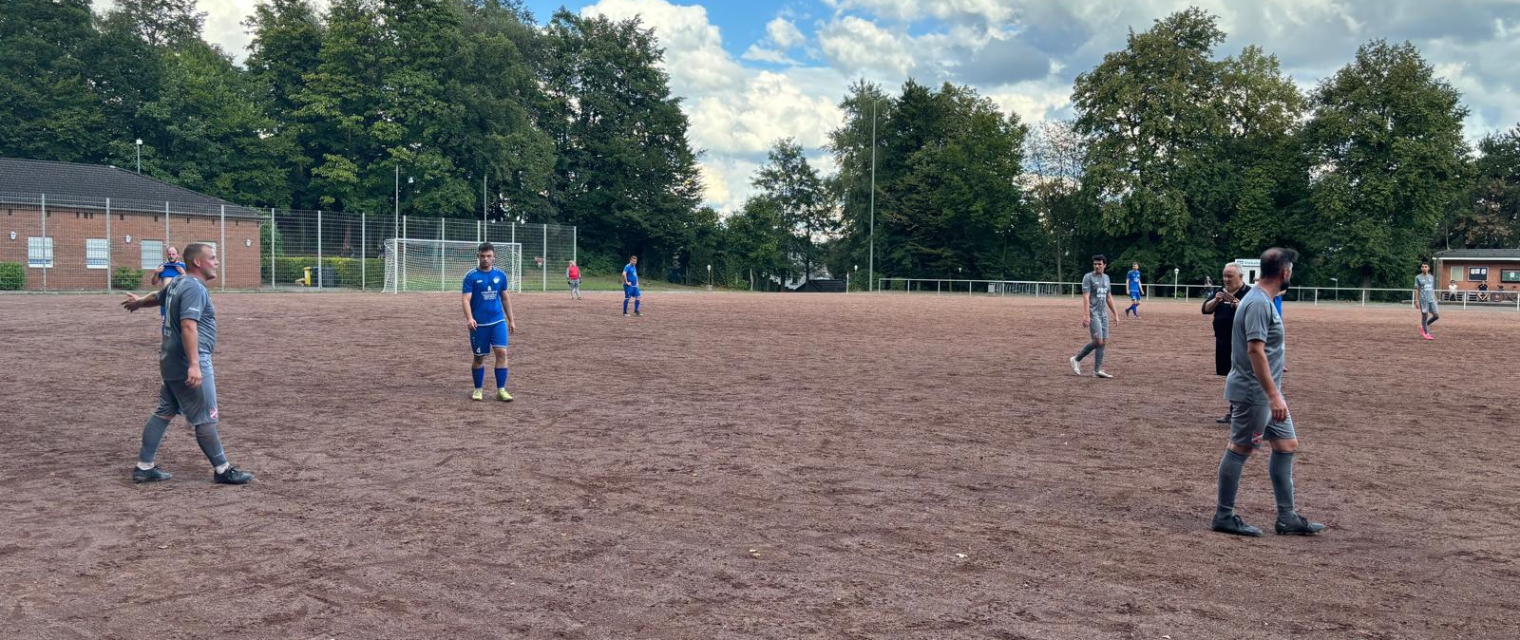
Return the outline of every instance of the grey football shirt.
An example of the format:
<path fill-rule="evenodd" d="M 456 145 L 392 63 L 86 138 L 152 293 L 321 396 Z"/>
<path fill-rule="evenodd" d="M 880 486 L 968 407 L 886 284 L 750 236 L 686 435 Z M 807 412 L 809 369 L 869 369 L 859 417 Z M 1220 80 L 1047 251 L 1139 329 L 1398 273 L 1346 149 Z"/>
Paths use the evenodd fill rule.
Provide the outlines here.
<path fill-rule="evenodd" d="M 196 277 L 186 276 L 174 279 L 165 290 L 168 296 L 160 358 L 161 376 L 166 381 L 181 381 L 186 379 L 190 361 L 185 352 L 180 324 L 182 320 L 190 319 L 198 322 L 197 361 L 209 359 L 214 351 L 216 342 L 216 328 L 215 311 L 204 283 Z"/>
<path fill-rule="evenodd" d="M 1231 370 L 1227 377 L 1225 396 L 1228 401 L 1255 404 L 1265 404 L 1268 400 L 1264 389 L 1256 377 L 1251 364 L 1248 351 L 1249 342 L 1263 341 L 1270 372 L 1275 384 L 1280 388 L 1284 366 L 1284 345 L 1285 339 L 1284 324 L 1271 299 L 1259 288 L 1253 288 L 1238 305 L 1232 329 Z"/>
<path fill-rule="evenodd" d="M 1106 316 L 1107 310 L 1107 299 L 1110 294 L 1111 282 L 1108 274 L 1097 275 L 1094 271 L 1084 275 L 1082 282 L 1082 292 L 1089 294 L 1090 306 L 1090 313 L 1093 314 Z"/>
<path fill-rule="evenodd" d="M 1420 293 L 1421 300 L 1425 302 L 1434 302 L 1435 298 L 1434 289 L 1436 282 L 1433 275 L 1417 275 L 1415 279 L 1416 287 Z"/>

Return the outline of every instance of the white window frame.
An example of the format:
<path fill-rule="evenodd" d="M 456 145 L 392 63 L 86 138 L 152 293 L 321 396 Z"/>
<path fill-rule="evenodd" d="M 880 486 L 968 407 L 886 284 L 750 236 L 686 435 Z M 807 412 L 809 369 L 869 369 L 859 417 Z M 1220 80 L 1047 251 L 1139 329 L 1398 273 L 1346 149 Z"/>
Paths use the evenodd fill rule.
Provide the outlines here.
<path fill-rule="evenodd" d="M 87 269 L 94 269 L 101 270 L 109 268 L 110 262 L 110 243 L 109 239 L 102 239 L 92 238 L 86 240 L 86 256 L 85 265 Z"/>
<path fill-rule="evenodd" d="M 156 270 L 159 266 L 163 264 L 165 258 L 164 254 L 165 244 L 162 240 L 144 239 L 139 239 L 139 244 L 143 270 Z M 157 245 L 156 257 L 152 258 L 150 265 L 147 255 L 147 250 L 151 243 Z"/>
<path fill-rule="evenodd" d="M 54 239 L 50 237 L 28 237 L 27 254 L 28 268 L 54 268 Z M 41 257 L 34 257 L 40 251 Z"/>

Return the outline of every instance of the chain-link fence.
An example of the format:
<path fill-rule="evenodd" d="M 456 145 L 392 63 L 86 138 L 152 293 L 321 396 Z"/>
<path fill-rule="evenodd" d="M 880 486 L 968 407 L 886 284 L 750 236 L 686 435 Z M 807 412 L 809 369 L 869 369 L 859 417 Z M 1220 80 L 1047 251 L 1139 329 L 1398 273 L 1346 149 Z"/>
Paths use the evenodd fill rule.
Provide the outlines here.
<path fill-rule="evenodd" d="M 578 236 L 576 227 L 526 223 L 253 208 L 230 205 L 208 205 L 0 193 L 0 290 L 72 291 L 107 290 L 139 291 L 151 288 L 171 249 L 198 242 L 216 245 L 220 262 L 219 279 L 211 287 L 226 290 L 301 288 L 376 291 L 384 289 L 388 240 L 439 240 L 452 243 L 485 241 L 520 244 L 522 265 L 513 287 L 520 291 L 548 290 L 565 286 L 563 275 L 569 261 L 577 259 Z"/>

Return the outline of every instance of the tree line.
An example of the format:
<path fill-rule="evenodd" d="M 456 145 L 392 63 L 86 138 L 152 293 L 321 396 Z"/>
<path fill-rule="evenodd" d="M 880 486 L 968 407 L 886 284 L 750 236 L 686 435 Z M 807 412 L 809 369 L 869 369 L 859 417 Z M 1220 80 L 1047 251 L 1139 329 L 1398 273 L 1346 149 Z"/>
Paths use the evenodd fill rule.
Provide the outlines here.
<path fill-rule="evenodd" d="M 778 140 L 752 181 L 755 193 L 738 210 L 721 213 L 702 205 L 702 187 L 680 100 L 671 95 L 658 40 L 642 23 L 556 12 L 542 25 L 516 0 L 334 0 L 321 12 L 308 0 L 263 0 L 245 23 L 253 38 L 243 65 L 204 39 L 195 0 L 119 0 L 105 14 L 92 14 L 89 0 L 11 0 L 0 18 L 0 155 L 134 167 L 140 138 L 144 174 L 246 205 L 382 213 L 468 218 L 576 224 L 592 269 L 612 269 L 633 252 L 659 273 L 698 284 L 711 276 L 717 284 L 772 289 L 807 276 L 853 274 L 860 283 L 874 258 L 876 276 L 1070 280 L 1085 269 L 1089 254 L 1103 252 L 1122 265 L 1138 261 L 1153 280 L 1176 269 L 1190 282 L 1270 245 L 1296 246 L 1306 255 L 1305 283 L 1404 284 L 1418 260 L 1446 247 L 1520 247 L 1520 126 L 1467 143 L 1461 97 L 1409 43 L 1367 42 L 1347 65 L 1306 93 L 1283 73 L 1276 58 L 1255 46 L 1221 57 L 1224 35 L 1215 16 L 1194 8 L 1159 19 L 1074 82 L 1072 118 L 1030 125 L 966 86 L 906 83 L 894 93 L 862 80 L 847 88 L 840 105 L 845 118 L 823 146 L 837 170 L 823 176 L 796 140 Z"/>

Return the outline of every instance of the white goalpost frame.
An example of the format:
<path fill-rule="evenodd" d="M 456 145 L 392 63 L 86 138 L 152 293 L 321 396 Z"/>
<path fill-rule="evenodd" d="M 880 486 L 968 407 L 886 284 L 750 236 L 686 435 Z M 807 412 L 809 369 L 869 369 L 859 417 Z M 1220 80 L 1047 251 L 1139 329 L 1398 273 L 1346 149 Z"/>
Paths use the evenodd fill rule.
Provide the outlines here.
<path fill-rule="evenodd" d="M 408 273 L 417 272 L 424 280 L 436 272 L 438 291 L 445 292 L 452 290 L 451 285 L 456 277 L 462 281 L 465 273 L 477 267 L 476 253 L 479 243 L 470 241 L 406 238 L 385 240 L 385 280 L 382 291 L 386 293 L 398 293 L 412 290 Z M 507 273 L 509 290 L 517 290 L 523 276 L 522 245 L 518 243 L 494 243 L 498 259 L 495 267 Z M 431 291 L 430 283 L 419 283 L 418 291 Z"/>

